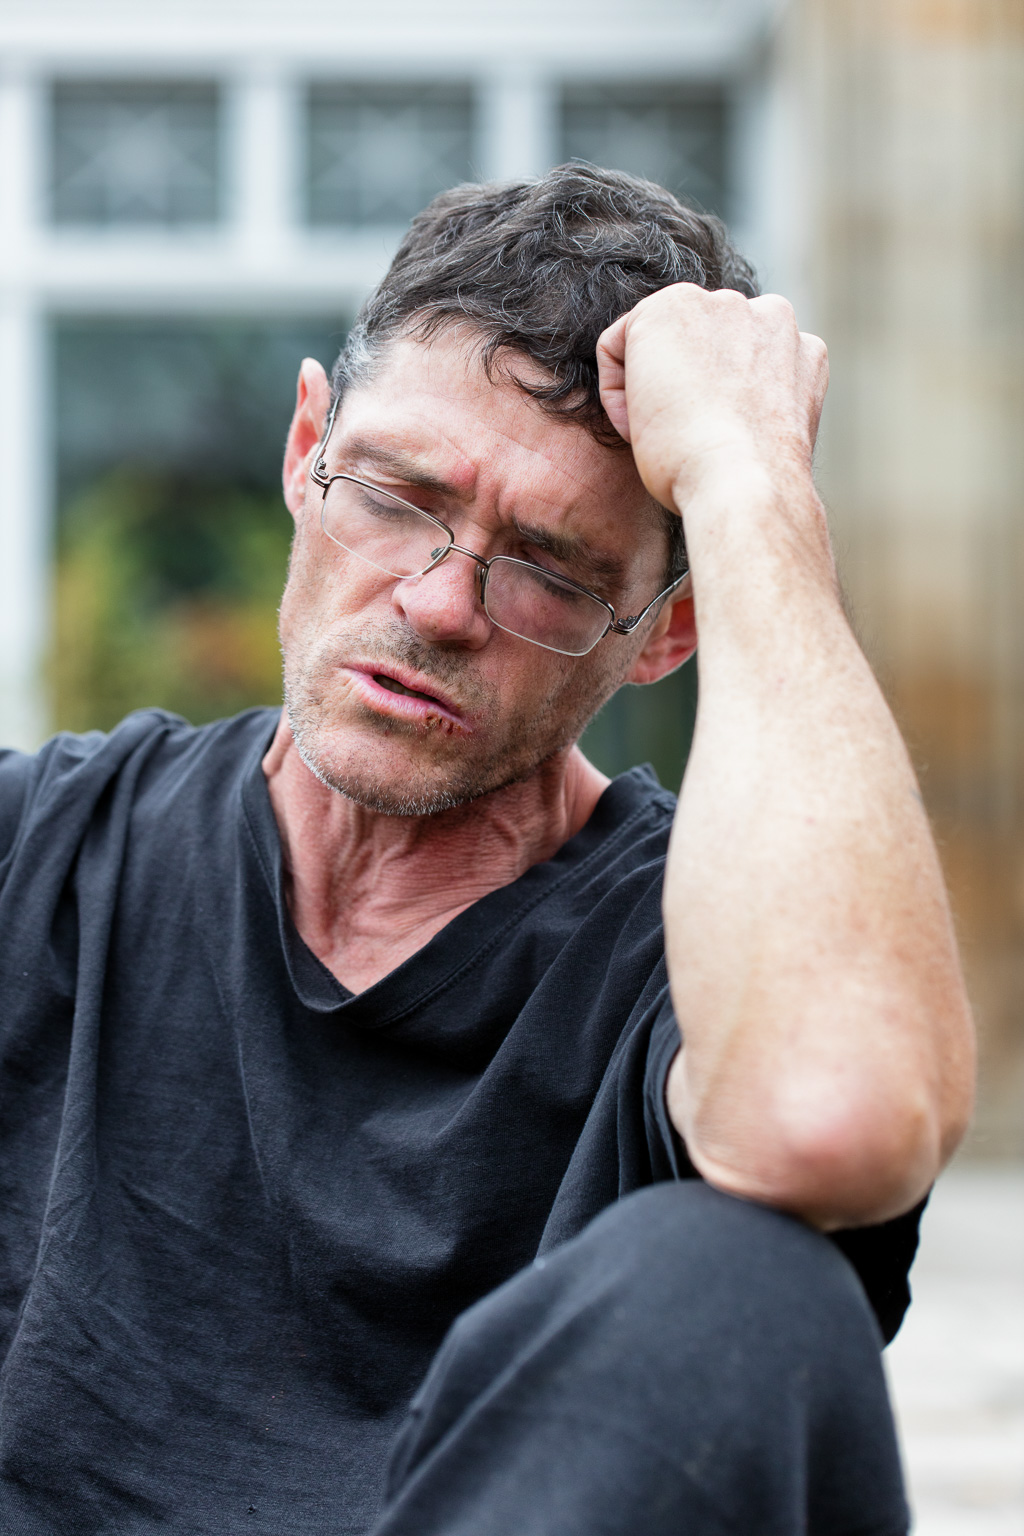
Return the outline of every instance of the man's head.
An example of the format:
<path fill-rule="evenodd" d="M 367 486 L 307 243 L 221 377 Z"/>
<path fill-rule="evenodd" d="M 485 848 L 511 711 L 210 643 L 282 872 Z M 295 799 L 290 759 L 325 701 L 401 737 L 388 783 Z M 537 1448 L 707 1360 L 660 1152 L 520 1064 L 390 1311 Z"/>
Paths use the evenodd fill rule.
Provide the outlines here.
<path fill-rule="evenodd" d="M 493 627 L 479 603 L 477 565 L 457 552 L 425 576 L 397 582 L 333 545 L 320 528 L 321 491 L 307 480 L 331 401 L 341 402 L 327 449 L 327 473 L 343 471 L 387 487 L 437 515 L 453 529 L 457 543 L 485 557 L 509 552 L 580 580 L 625 615 L 638 611 L 686 566 L 681 524 L 646 495 L 627 447 L 611 428 L 600 402 L 595 344 L 604 329 L 648 294 L 682 280 L 755 294 L 752 271 L 730 245 L 719 222 L 690 211 L 661 189 L 622 174 L 569 164 L 534 182 L 457 188 L 439 197 L 414 221 L 385 278 L 363 308 L 328 383 L 317 364 L 305 364 L 285 464 L 285 491 L 298 528 L 282 613 L 286 692 L 292 728 L 306 761 L 327 783 L 365 804 L 401 814 L 437 811 L 521 778 L 574 741 L 588 720 L 622 681 L 652 682 L 679 664 L 693 648 L 692 602 L 685 596 L 655 612 L 633 636 L 609 635 L 586 657 L 559 656 Z M 395 683 L 435 697 L 436 706 L 392 690 Z"/>

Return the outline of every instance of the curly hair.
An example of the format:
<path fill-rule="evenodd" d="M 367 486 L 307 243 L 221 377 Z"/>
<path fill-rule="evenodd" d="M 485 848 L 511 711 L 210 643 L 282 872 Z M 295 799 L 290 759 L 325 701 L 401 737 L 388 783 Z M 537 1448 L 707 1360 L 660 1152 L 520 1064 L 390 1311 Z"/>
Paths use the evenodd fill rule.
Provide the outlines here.
<path fill-rule="evenodd" d="M 693 282 L 707 289 L 732 288 L 751 298 L 759 292 L 753 269 L 731 244 L 722 221 L 687 207 L 662 187 L 629 175 L 573 160 L 536 179 L 504 183 L 464 184 L 438 195 L 412 222 L 383 280 L 364 303 L 331 374 L 334 400 L 351 385 L 367 378 L 388 342 L 401 334 L 428 340 L 453 324 L 467 324 L 480 336 L 482 363 L 491 379 L 500 361 L 502 372 L 554 416 L 579 422 L 606 446 L 624 446 L 604 412 L 599 394 L 596 346 L 602 331 L 646 296 L 675 282 Z M 671 579 L 687 570 L 680 519 L 668 515 Z M 514 357 L 527 357 L 543 371 L 544 380 L 519 378 L 514 370 Z"/>

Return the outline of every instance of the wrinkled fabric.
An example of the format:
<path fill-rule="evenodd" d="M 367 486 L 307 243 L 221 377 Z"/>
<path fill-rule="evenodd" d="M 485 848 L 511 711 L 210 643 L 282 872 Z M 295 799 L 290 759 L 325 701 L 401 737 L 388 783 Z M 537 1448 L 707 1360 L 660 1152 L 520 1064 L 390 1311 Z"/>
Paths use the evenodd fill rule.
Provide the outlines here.
<path fill-rule="evenodd" d="M 133 715 L 109 736 L 57 737 L 35 756 L 0 754 L 0 1531 L 16 1536 L 105 1533 L 364 1532 L 380 1511 L 388 1446 L 452 1319 L 535 1258 L 575 1235 L 618 1197 L 658 1181 L 695 1176 L 664 1111 L 664 1079 L 679 1039 L 667 993 L 659 896 L 673 801 L 643 769 L 614 781 L 585 828 L 553 857 L 459 915 L 423 949 L 362 995 L 351 996 L 300 941 L 284 902 L 280 844 L 260 765 L 278 716 L 267 709 L 198 729 L 156 710 Z M 917 1227 L 915 1216 L 842 1238 L 888 1333 L 901 1317 Z"/>
<path fill-rule="evenodd" d="M 878 1328 L 855 1277 L 826 1238 L 793 1218 L 690 1180 L 636 1192 L 611 1206 L 579 1235 L 507 1282 L 455 1322 L 412 1406 L 392 1459 L 386 1510 L 373 1536 L 781 1536 L 905 1536 L 908 1520 L 898 1449 L 880 1356 Z"/>

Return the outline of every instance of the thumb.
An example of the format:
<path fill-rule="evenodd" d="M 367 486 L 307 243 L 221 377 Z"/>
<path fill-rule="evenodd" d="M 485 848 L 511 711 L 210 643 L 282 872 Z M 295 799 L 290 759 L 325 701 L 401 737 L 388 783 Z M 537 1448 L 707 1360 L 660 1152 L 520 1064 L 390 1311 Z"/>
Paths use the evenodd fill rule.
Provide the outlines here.
<path fill-rule="evenodd" d="M 600 397 L 603 406 L 614 428 L 627 443 L 631 442 L 626 397 L 625 365 L 624 361 L 627 325 L 629 318 L 627 314 L 622 316 L 603 332 L 598 341 L 596 351 Z"/>

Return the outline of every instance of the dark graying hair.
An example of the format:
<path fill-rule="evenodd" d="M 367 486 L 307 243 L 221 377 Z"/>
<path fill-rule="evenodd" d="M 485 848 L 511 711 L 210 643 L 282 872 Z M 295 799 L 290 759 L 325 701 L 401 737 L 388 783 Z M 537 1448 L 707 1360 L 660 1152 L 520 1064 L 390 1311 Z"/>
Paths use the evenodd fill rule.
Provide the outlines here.
<path fill-rule="evenodd" d="M 629 175 L 573 161 L 531 181 L 460 185 L 437 196 L 413 221 L 384 279 L 364 303 L 331 376 L 334 400 L 352 384 L 368 378 L 386 343 L 403 334 L 426 341 L 452 325 L 463 323 L 480 335 L 482 364 L 493 379 L 497 367 L 552 415 L 580 423 L 605 445 L 625 447 L 605 415 L 599 398 L 596 344 L 603 330 L 647 295 L 677 282 L 692 282 L 709 289 L 732 288 L 751 298 L 759 292 L 751 265 L 732 246 L 721 220 L 689 209 L 663 188 Z M 665 513 L 670 542 L 669 579 L 687 570 L 680 518 Z M 514 356 L 527 357 L 543 371 L 543 383 L 517 377 Z"/>

